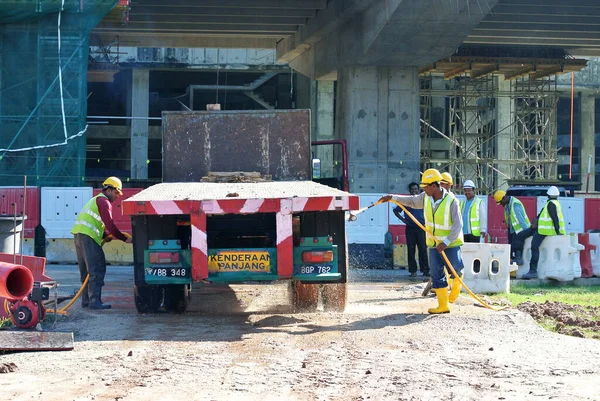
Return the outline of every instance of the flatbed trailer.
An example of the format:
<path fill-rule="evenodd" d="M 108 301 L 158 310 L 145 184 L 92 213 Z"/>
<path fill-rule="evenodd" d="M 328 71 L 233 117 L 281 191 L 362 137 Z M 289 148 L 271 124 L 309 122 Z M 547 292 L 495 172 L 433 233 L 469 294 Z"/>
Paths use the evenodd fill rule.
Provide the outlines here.
<path fill-rule="evenodd" d="M 346 211 L 359 209 L 359 199 L 356 195 L 304 179 L 310 176 L 310 144 L 306 127 L 310 126 L 300 117 L 309 115 L 304 111 L 286 111 L 281 114 L 269 112 L 267 116 L 254 112 L 222 116 L 243 125 L 247 141 L 265 144 L 262 149 L 246 148 L 243 157 L 231 162 L 237 172 L 240 168 L 240 160 L 244 159 L 259 167 L 250 153 L 255 151 L 268 156 L 269 163 L 262 163 L 265 169 L 259 173 L 293 178 L 295 165 L 300 180 L 227 183 L 193 182 L 167 182 L 150 187 L 122 202 L 122 212 L 132 218 L 134 254 L 135 302 L 139 313 L 156 312 L 163 304 L 167 311 L 182 312 L 186 310 L 192 283 L 201 282 L 217 283 L 264 282 L 286 279 L 292 283 L 292 304 L 297 309 L 316 310 L 319 292 L 326 310 L 343 310 L 346 304 L 347 260 L 347 246 L 345 230 Z M 205 145 L 207 136 L 214 143 L 205 150 L 215 149 L 215 138 L 209 124 L 216 121 L 222 131 L 223 120 L 211 113 L 187 113 L 172 115 L 163 116 L 163 136 L 177 131 L 169 127 L 169 116 L 175 117 L 176 126 L 193 137 L 194 141 Z M 224 165 L 228 162 L 206 153 L 191 163 L 194 174 L 178 174 L 194 180 L 208 172 L 206 165 Z M 163 156 L 180 171 L 185 171 L 185 153 L 190 150 L 177 144 Z M 281 125 L 282 117 L 296 125 L 296 129 L 272 130 L 271 121 Z M 285 140 L 274 140 L 278 132 L 285 132 Z M 200 131 L 186 126 L 185 120 L 190 120 L 193 127 L 201 126 Z M 178 136 L 177 143 L 185 143 L 185 137 Z M 281 160 L 276 164 L 273 154 L 279 155 Z M 180 153 L 179 163 L 174 153 Z M 169 149 L 169 141 L 162 148 Z"/>

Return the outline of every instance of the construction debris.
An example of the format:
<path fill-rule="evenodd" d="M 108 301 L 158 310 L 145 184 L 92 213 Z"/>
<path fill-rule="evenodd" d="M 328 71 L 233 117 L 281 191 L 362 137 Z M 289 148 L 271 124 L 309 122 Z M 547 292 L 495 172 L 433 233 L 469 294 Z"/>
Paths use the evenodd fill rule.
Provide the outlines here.
<path fill-rule="evenodd" d="M 272 175 L 262 175 L 258 172 L 209 172 L 207 176 L 202 176 L 201 182 L 222 183 L 235 183 L 240 182 L 244 183 L 263 182 L 268 182 L 272 181 Z"/>

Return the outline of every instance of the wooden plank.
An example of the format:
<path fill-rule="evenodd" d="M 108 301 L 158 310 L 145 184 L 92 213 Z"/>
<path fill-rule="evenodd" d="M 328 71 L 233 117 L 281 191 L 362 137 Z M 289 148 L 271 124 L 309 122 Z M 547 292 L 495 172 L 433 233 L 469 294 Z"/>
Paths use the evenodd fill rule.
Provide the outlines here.
<path fill-rule="evenodd" d="M 58 332 L 44 331 L 22 330 L 0 330 L 0 350 L 5 351 L 51 351 L 72 350 L 74 346 L 73 332 Z"/>

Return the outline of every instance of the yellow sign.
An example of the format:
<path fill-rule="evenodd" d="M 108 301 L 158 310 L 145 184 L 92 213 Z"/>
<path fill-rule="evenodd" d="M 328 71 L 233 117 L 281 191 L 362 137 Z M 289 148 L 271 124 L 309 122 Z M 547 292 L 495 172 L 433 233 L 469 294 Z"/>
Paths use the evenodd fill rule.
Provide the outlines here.
<path fill-rule="evenodd" d="M 208 255 L 208 264 L 209 272 L 239 272 L 243 271 L 256 272 L 270 272 L 270 254 L 266 251 L 223 251 L 213 255 Z"/>

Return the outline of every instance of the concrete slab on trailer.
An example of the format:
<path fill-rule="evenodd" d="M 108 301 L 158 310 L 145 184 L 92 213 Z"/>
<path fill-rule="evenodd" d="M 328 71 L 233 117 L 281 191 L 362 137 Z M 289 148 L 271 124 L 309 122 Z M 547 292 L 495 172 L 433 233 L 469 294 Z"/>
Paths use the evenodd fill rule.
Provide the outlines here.
<path fill-rule="evenodd" d="M 311 181 L 279 181 L 277 182 L 237 183 L 163 183 L 154 185 L 127 199 L 123 203 L 161 201 L 196 201 L 225 200 L 274 199 L 324 197 L 351 197 L 359 199 L 355 195 Z"/>
<path fill-rule="evenodd" d="M 73 332 L 36 331 L 32 330 L 0 330 L 0 351 L 59 351 L 72 350 L 74 346 Z"/>

